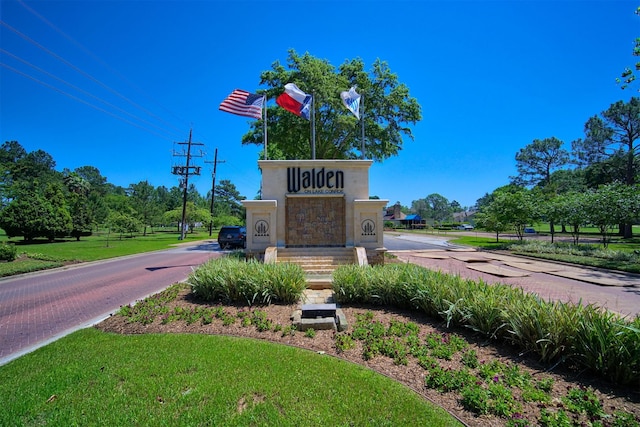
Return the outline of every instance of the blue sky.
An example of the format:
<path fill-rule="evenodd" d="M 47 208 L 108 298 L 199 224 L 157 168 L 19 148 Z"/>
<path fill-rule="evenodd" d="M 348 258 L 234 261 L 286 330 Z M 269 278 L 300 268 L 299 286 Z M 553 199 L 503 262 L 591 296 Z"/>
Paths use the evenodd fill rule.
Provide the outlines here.
<path fill-rule="evenodd" d="M 371 166 L 370 193 L 410 207 L 411 202 L 436 192 L 467 207 L 485 194 L 507 183 L 516 172 L 514 154 L 533 140 L 555 136 L 567 144 L 583 135 L 584 122 L 619 100 L 627 100 L 638 92 L 620 89 L 614 81 L 621 71 L 635 62 L 631 54 L 634 39 L 640 35 L 640 19 L 633 14 L 639 3 L 630 0 L 582 1 L 457 1 L 190 1 L 54 1 L 0 1 L 0 141 L 18 140 L 28 151 L 42 149 L 52 155 L 59 169 L 93 165 L 113 184 L 124 186 L 146 180 L 155 186 L 175 186 L 178 182 L 170 167 L 184 161 L 171 155 L 178 142 L 187 140 L 192 127 L 194 140 L 204 144 L 203 175 L 191 180 L 204 196 L 211 187 L 211 166 L 214 150 L 218 149 L 217 182 L 228 178 L 249 200 L 255 197 L 261 184 L 257 162 L 260 146 L 242 146 L 241 137 L 249 130 L 248 119 L 217 110 L 221 101 L 234 89 L 259 90 L 259 75 L 277 60 L 285 64 L 289 48 L 327 60 L 336 67 L 350 59 L 360 57 L 368 70 L 377 58 L 385 61 L 422 107 L 423 120 L 412 127 L 414 140 L 407 139 L 399 156 Z"/>

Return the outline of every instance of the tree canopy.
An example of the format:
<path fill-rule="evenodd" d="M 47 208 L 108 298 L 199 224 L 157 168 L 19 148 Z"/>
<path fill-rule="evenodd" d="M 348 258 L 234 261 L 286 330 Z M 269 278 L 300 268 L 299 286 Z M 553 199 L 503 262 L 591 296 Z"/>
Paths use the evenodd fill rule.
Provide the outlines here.
<path fill-rule="evenodd" d="M 640 61 L 635 63 L 634 68 L 626 67 L 622 72 L 620 77 L 615 80 L 620 86 L 623 90 L 629 87 L 636 79 L 636 73 L 640 71 Z M 640 57 L 640 37 L 637 37 L 634 41 L 634 47 L 632 53 L 632 55 L 636 57 Z M 638 16 L 640 16 L 640 6 L 633 12 Z M 640 93 L 640 88 L 638 90 Z"/>
<path fill-rule="evenodd" d="M 637 174 L 636 161 L 640 156 L 639 144 L 640 140 L 640 98 L 632 97 L 629 102 L 619 101 L 613 104 L 599 115 L 591 117 L 584 126 L 585 138 L 574 141 L 572 145 L 574 151 L 580 164 L 586 166 L 620 156 L 625 161 L 625 175 L 624 182 L 628 185 L 633 185 Z"/>
<path fill-rule="evenodd" d="M 562 148 L 563 142 L 555 137 L 540 140 L 536 139 L 530 144 L 521 149 L 516 155 L 516 166 L 519 174 L 514 181 L 526 186 L 531 185 L 539 185 L 546 187 L 550 182 L 552 172 L 557 169 L 566 165 L 569 161 L 569 154 L 566 150 Z"/>
<path fill-rule="evenodd" d="M 317 159 L 355 159 L 361 157 L 361 128 L 357 119 L 342 104 L 340 93 L 355 85 L 362 96 L 365 140 L 365 158 L 381 161 L 389 157 L 397 155 L 402 148 L 404 137 L 414 139 L 410 126 L 421 120 L 421 109 L 416 99 L 411 97 L 407 86 L 399 82 L 396 74 L 392 73 L 387 63 L 378 59 L 367 72 L 364 63 L 360 58 L 347 60 L 336 69 L 328 61 L 316 58 L 307 53 L 300 55 L 290 49 L 286 66 L 277 61 L 272 64 L 272 69 L 262 72 L 260 84 L 269 88 L 257 91 L 273 100 L 282 93 L 285 83 L 295 83 L 303 92 L 313 95 L 315 107 L 315 153 Z M 270 106 L 267 113 L 268 137 L 268 159 L 311 159 L 312 147 L 309 122 L 277 106 Z M 241 138 L 243 144 L 263 144 L 263 120 L 251 122 L 251 130 Z"/>
<path fill-rule="evenodd" d="M 65 169 L 61 172 L 54 170 L 55 162 L 51 155 L 40 149 L 29 153 L 16 141 L 6 141 L 0 148 L 0 226 L 9 238 L 22 236 L 28 241 L 43 237 L 51 240 L 72 236 L 79 240 L 81 236 L 90 236 L 95 227 L 108 226 L 110 230 L 125 233 L 135 233 L 142 229 L 145 235 L 148 227 L 166 225 L 164 213 L 175 210 L 181 214 L 183 199 L 183 190 L 177 187 L 169 189 L 163 186 L 156 188 L 146 180 L 131 184 L 125 188 L 108 183 L 97 168 L 90 166 L 83 166 L 73 170 Z M 243 222 L 244 211 L 240 201 L 244 199 L 230 181 L 224 181 L 216 189 L 221 193 L 216 204 L 220 213 L 217 224 L 223 221 Z M 208 200 L 201 196 L 195 186 L 190 184 L 187 194 L 190 219 L 190 224 L 211 220 Z M 171 222 L 176 223 L 182 219 L 170 218 Z"/>

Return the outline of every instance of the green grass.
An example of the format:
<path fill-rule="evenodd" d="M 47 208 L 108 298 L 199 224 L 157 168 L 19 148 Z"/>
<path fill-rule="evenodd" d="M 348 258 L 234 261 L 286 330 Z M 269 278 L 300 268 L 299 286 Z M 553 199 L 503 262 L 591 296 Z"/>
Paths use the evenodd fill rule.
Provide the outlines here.
<path fill-rule="evenodd" d="M 458 236 L 451 240 L 449 240 L 450 243 L 458 245 L 470 246 L 490 250 L 499 250 L 506 249 L 508 242 L 504 240 L 496 243 L 495 234 L 494 237 L 488 238 L 489 237 L 473 236 Z"/>
<path fill-rule="evenodd" d="M 26 259 L 7 263 L 0 263 L 0 277 L 5 277 L 10 276 L 43 270 L 59 267 L 63 265 L 63 262 L 37 260 L 31 259 Z"/>
<path fill-rule="evenodd" d="M 87 262 L 159 250 L 168 249 L 177 244 L 217 238 L 217 231 L 210 238 L 206 230 L 188 233 L 185 240 L 179 240 L 180 233 L 176 231 L 148 232 L 146 236 L 138 235 L 134 237 L 124 237 L 120 239 L 118 234 L 99 233 L 92 236 L 82 237 L 80 241 L 73 239 L 64 239 L 51 243 L 45 240 L 38 240 L 34 243 L 27 244 L 20 238 L 8 240 L 4 234 L 0 237 L 0 241 L 8 241 L 16 245 L 20 259 L 18 262 L 0 263 L 0 276 L 7 276 L 62 266 L 63 262 Z"/>
<path fill-rule="evenodd" d="M 80 241 L 73 239 L 63 240 L 52 243 L 43 240 L 33 244 L 26 244 L 20 239 L 9 240 L 16 243 L 19 252 L 43 254 L 65 260 L 71 260 L 92 261 L 120 256 L 165 249 L 177 244 L 186 242 L 209 239 L 208 232 L 189 233 L 184 241 L 179 241 L 179 232 L 165 232 L 149 233 L 145 236 L 140 235 L 119 239 L 118 235 L 112 234 L 108 236 L 104 233 L 87 237 L 82 237 Z M 210 239 L 216 239 L 215 233 Z"/>
<path fill-rule="evenodd" d="M 640 263 L 632 261 L 631 256 L 636 251 L 640 251 L 640 243 L 637 238 L 631 241 L 614 240 L 607 249 L 603 249 L 601 245 L 593 244 L 581 244 L 576 247 L 567 243 L 558 243 L 554 244 L 534 241 L 536 245 L 527 245 L 521 246 L 517 240 L 502 240 L 498 242 L 493 238 L 474 236 L 461 236 L 449 241 L 454 244 L 474 247 L 489 250 L 509 250 L 516 254 L 520 254 L 548 260 L 557 261 L 606 269 L 616 270 L 634 273 L 640 273 Z M 531 242 L 528 238 L 523 242 Z"/>
<path fill-rule="evenodd" d="M 461 425 L 443 410 L 435 407 L 404 386 L 372 371 L 345 361 L 304 350 L 260 341 L 221 336 L 154 334 L 127 336 L 104 333 L 91 328 L 77 332 L 12 362 L 0 368 L 0 401 L 4 402 L 0 416 L 0 425 L 150 425 L 216 425 L 237 426 L 254 425 L 309 426 L 327 425 L 408 426 L 412 425 L 451 426 Z"/>

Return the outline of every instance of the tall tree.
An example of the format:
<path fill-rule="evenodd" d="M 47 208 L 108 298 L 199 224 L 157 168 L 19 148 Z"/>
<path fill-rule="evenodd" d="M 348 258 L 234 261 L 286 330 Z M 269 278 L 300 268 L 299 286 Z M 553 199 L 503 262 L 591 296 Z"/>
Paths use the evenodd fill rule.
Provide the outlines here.
<path fill-rule="evenodd" d="M 14 181 L 31 182 L 39 182 L 45 185 L 49 182 L 61 176 L 55 169 L 56 164 L 52 156 L 48 153 L 42 150 L 38 150 L 30 152 L 25 156 L 17 161 L 13 173 L 13 177 Z"/>
<path fill-rule="evenodd" d="M 189 201 L 186 205 L 185 216 L 185 222 L 192 233 L 194 232 L 196 223 L 209 224 L 211 221 L 211 215 L 208 208 L 201 208 L 196 206 L 193 202 Z M 163 215 L 165 221 L 179 224 L 182 220 L 182 207 L 179 207 L 173 210 L 165 212 Z"/>
<path fill-rule="evenodd" d="M 267 85 L 268 89 L 257 91 L 272 99 L 282 94 L 286 83 L 294 83 L 305 93 L 313 95 L 315 108 L 315 153 L 317 159 L 352 159 L 361 157 L 361 129 L 357 119 L 344 108 L 339 93 L 357 85 L 357 91 L 363 96 L 364 104 L 363 113 L 366 142 L 365 157 L 379 161 L 398 154 L 403 144 L 403 137 L 414 138 L 409 126 L 421 120 L 421 109 L 416 99 L 411 97 L 407 86 L 400 83 L 385 61 L 376 60 L 370 71 L 365 71 L 364 62 L 359 58 L 344 62 L 337 71 L 328 61 L 316 58 L 307 53 L 300 55 L 290 49 L 286 66 L 277 61 L 272 64 L 272 69 L 262 72 L 260 84 Z M 312 141 L 310 135 L 310 123 L 274 105 L 268 110 L 268 158 L 289 159 L 312 158 Z M 251 123 L 252 129 L 242 139 L 243 144 L 263 144 L 262 119 Z"/>
<path fill-rule="evenodd" d="M 34 191 L 25 191 L 9 203 L 0 216 L 0 226 L 5 232 L 9 238 L 23 236 L 25 241 L 30 241 L 37 237 L 47 236 L 47 222 L 52 214 L 52 206 L 43 196 Z"/>
<path fill-rule="evenodd" d="M 68 236 L 72 229 L 72 218 L 68 208 L 66 199 L 64 195 L 62 183 L 53 182 L 46 185 L 44 192 L 44 196 L 51 206 L 51 215 L 47 218 L 46 235 L 51 242 L 57 237 L 61 237 Z"/>
<path fill-rule="evenodd" d="M 637 165 L 640 164 L 637 160 L 640 156 L 640 98 L 632 97 L 628 103 L 621 101 L 616 102 L 598 116 L 591 117 L 585 125 L 585 138 L 572 142 L 573 150 L 577 158 L 582 164 L 589 165 L 609 159 L 615 156 L 623 156 L 625 164 L 625 176 L 624 183 L 629 186 L 635 185 L 635 179 L 638 174 Z M 623 226 L 623 233 L 625 238 L 632 238 L 632 225 L 628 223 Z"/>
<path fill-rule="evenodd" d="M 555 171 L 551 174 L 548 187 L 552 189 L 555 194 L 563 194 L 569 192 L 578 192 L 585 191 L 587 187 L 587 180 L 585 176 L 585 171 L 582 169 L 560 169 Z"/>
<path fill-rule="evenodd" d="M 17 162 L 26 156 L 27 152 L 17 141 L 5 141 L 0 148 L 0 192 L 1 190 L 0 199 L 3 208 L 5 206 L 13 199 L 15 190 L 13 186 L 14 182 L 14 172 Z"/>
<path fill-rule="evenodd" d="M 66 171 L 64 182 L 68 190 L 69 214 L 70 212 L 72 225 L 71 235 L 79 240 L 82 235 L 90 235 L 94 218 L 88 197 L 91 187 L 88 181 L 75 172 L 70 172 Z"/>
<path fill-rule="evenodd" d="M 74 169 L 74 173 L 81 178 L 88 182 L 92 191 L 98 192 L 102 196 L 106 194 L 107 190 L 107 178 L 101 175 L 100 170 L 93 166 L 83 166 L 78 168 Z"/>
<path fill-rule="evenodd" d="M 640 156 L 640 98 L 632 97 L 628 103 L 621 101 L 616 102 L 598 116 L 591 117 L 585 125 L 585 139 L 572 142 L 573 150 L 581 164 L 588 165 L 605 160 L 617 155 L 623 155 L 625 159 L 625 184 L 634 185 L 636 173 L 634 159 Z"/>
<path fill-rule="evenodd" d="M 602 242 L 605 248 L 607 247 L 611 237 L 611 231 L 617 224 L 624 223 L 630 223 L 632 219 L 637 218 L 640 213 L 640 189 L 638 185 L 630 186 L 617 183 L 601 186 L 598 190 L 587 193 L 585 206 L 584 208 L 588 222 L 596 226 L 599 230 L 602 237 Z"/>
<path fill-rule="evenodd" d="M 129 192 L 132 207 L 136 211 L 139 220 L 142 224 L 143 228 L 143 236 L 146 236 L 147 227 L 149 226 L 153 227 L 160 214 L 159 205 L 156 199 L 156 189 L 146 180 L 138 183 L 130 185 Z"/>
<path fill-rule="evenodd" d="M 519 150 L 515 157 L 516 161 L 516 166 L 519 174 L 514 180 L 517 184 L 527 186 L 537 186 L 546 187 L 550 182 L 551 176 L 554 171 L 561 168 L 569 163 L 569 155 L 568 151 L 562 148 L 563 142 L 555 137 L 541 139 L 534 139 L 532 143 Z"/>
<path fill-rule="evenodd" d="M 627 157 L 625 151 L 619 150 L 608 157 L 596 163 L 591 164 L 582 169 L 584 177 L 584 182 L 587 187 L 596 190 L 599 186 L 616 182 L 625 182 L 626 178 L 627 162 Z M 640 182 L 640 157 L 636 156 L 634 160 L 635 165 L 633 169 L 635 170 L 636 174 L 635 182 Z"/>
<path fill-rule="evenodd" d="M 498 238 L 498 233 L 505 230 L 509 226 L 513 228 L 520 240 L 522 240 L 525 227 L 539 219 L 539 209 L 535 201 L 532 191 L 525 188 L 516 188 L 512 186 L 505 186 L 494 191 L 492 200 L 489 204 L 484 206 L 481 212 L 477 218 L 480 224 L 486 228 L 490 227 L 491 231 L 496 231 Z"/>
<path fill-rule="evenodd" d="M 49 183 L 44 191 L 32 189 L 22 190 L 9 204 L 2 212 L 0 216 L 0 226 L 6 233 L 10 237 L 23 236 L 25 240 L 30 241 L 37 237 L 45 237 L 52 241 L 58 236 L 66 236 L 71 230 L 71 217 L 68 210 L 60 183 Z"/>
<path fill-rule="evenodd" d="M 228 215 L 236 217 L 240 219 L 244 218 L 244 208 L 241 203 L 241 201 L 247 199 L 243 196 L 242 196 L 233 183 L 229 180 L 221 180 L 219 184 L 216 185 L 215 192 L 215 201 L 214 212 L 216 216 L 224 215 Z"/>
<path fill-rule="evenodd" d="M 156 188 L 156 200 L 157 200 L 161 210 L 163 213 L 177 208 L 182 205 L 182 194 L 179 188 L 174 186 L 169 190 L 164 186 L 160 186 Z"/>
<path fill-rule="evenodd" d="M 640 61 L 635 63 L 634 68 L 626 67 L 619 78 L 616 79 L 617 84 L 619 84 L 623 90 L 629 87 L 636 79 L 636 73 L 640 72 Z M 636 57 L 640 57 L 640 36 L 634 40 L 634 48 L 631 54 Z M 640 17 L 640 7 L 638 7 L 634 13 Z M 640 93 L 640 88 L 638 90 Z"/>
<path fill-rule="evenodd" d="M 411 211 L 417 214 L 424 219 L 430 218 L 430 212 L 426 202 L 425 199 L 420 199 L 412 201 L 411 206 Z"/>
<path fill-rule="evenodd" d="M 418 200 L 412 201 L 412 211 L 417 213 L 424 219 L 433 219 L 436 223 L 441 223 L 452 218 L 452 206 L 446 197 L 436 193 L 432 193 L 424 198 Z"/>
<path fill-rule="evenodd" d="M 2 182 L 0 188 L 3 190 L 2 199 L 4 205 L 24 190 L 37 189 L 42 192 L 50 182 L 60 182 L 62 178 L 61 174 L 55 170 L 55 162 L 51 155 L 42 150 L 37 150 L 32 152 L 28 152 L 16 141 L 7 141 L 0 148 L 0 169 L 3 174 L 1 178 Z"/>

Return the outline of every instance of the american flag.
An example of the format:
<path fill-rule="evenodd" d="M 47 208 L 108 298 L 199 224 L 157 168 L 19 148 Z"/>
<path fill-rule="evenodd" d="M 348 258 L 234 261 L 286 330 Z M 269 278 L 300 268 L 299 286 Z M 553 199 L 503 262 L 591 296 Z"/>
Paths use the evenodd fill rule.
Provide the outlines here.
<path fill-rule="evenodd" d="M 264 96 L 250 93 L 244 90 L 236 89 L 221 103 L 219 109 L 233 114 L 260 119 L 262 118 L 262 108 L 264 100 Z"/>

